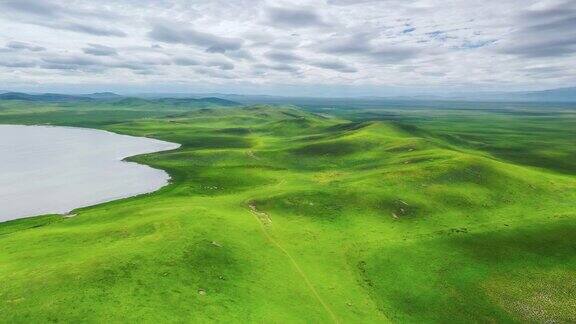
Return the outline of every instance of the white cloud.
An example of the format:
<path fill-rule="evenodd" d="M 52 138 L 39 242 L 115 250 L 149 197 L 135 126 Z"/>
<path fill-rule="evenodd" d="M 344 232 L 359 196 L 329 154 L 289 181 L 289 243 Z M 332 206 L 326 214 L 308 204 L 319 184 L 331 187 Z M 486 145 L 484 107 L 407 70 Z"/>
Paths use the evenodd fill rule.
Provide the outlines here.
<path fill-rule="evenodd" d="M 14 41 L 12 41 L 6 44 L 7 48 L 15 50 L 26 50 L 36 52 L 47 50 L 43 47 L 24 42 Z"/>
<path fill-rule="evenodd" d="M 88 44 L 88 47 L 84 48 L 83 51 L 84 53 L 97 56 L 113 56 L 118 55 L 118 52 L 113 48 L 108 46 L 97 44 Z"/>
<path fill-rule="evenodd" d="M 574 62 L 576 58 L 576 0 L 508 0 L 484 2 L 480 7 L 476 2 L 456 0 L 437 1 L 433 0 L 219 0 L 196 2 L 180 0 L 148 2 L 144 7 L 140 1 L 102 0 L 97 3 L 59 0 L 7 0 L 0 3 L 0 88 L 4 88 L 16 79 L 21 83 L 96 84 L 111 84 L 119 80 L 139 86 L 143 84 L 190 85 L 190 92 L 199 84 L 213 84 L 217 92 L 239 89 L 239 81 L 265 91 L 266 87 L 278 89 L 292 85 L 303 87 L 329 86 L 380 89 L 384 87 L 432 88 L 457 86 L 479 88 L 570 86 L 576 83 Z"/>

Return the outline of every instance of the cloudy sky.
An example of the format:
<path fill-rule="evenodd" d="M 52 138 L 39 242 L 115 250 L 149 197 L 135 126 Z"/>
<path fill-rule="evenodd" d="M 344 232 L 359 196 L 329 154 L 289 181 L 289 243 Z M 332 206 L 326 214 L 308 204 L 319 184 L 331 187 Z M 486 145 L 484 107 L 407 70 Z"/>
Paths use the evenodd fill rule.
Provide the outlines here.
<path fill-rule="evenodd" d="M 298 95 L 380 95 L 451 91 L 543 89 L 576 85 L 576 0 L 292 0 L 288 1 L 264 0 L 101 0 L 97 1 L 51 0 L 0 0 L 0 90 L 80 92 L 96 91 L 139 92 L 211 92 Z"/>

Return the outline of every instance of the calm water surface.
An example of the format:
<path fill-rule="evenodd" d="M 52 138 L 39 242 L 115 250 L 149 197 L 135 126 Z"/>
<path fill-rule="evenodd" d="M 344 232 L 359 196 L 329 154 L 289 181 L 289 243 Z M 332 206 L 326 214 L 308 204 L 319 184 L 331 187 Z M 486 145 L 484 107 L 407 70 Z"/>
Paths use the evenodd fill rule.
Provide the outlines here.
<path fill-rule="evenodd" d="M 179 148 L 178 144 L 170 143 L 152 139 L 128 136 L 97 130 L 65 127 L 0 125 L 0 222 L 20 218 L 44 214 L 67 213 L 76 208 L 155 191 L 168 183 L 169 177 L 166 172 L 143 165 L 122 161 L 125 157 Z"/>

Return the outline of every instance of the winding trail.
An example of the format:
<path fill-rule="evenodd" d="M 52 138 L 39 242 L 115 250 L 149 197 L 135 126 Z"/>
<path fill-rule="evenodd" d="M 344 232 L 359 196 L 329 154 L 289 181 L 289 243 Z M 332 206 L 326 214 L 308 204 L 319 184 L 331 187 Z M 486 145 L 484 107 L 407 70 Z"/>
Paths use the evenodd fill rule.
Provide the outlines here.
<path fill-rule="evenodd" d="M 326 302 L 322 299 L 320 295 L 314 287 L 309 279 L 305 273 L 302 269 L 298 264 L 292 255 L 277 241 L 271 236 L 267 229 L 267 226 L 271 226 L 272 221 L 269 215 L 265 212 L 258 210 L 256 206 L 253 202 L 249 202 L 248 206 L 251 212 L 255 217 L 260 225 L 261 229 L 267 240 L 271 243 L 287 257 L 290 261 L 295 269 L 302 278 L 314 296 L 317 300 L 322 306 L 328 314 L 334 323 L 339 323 L 339 321 L 335 314 L 330 308 Z"/>

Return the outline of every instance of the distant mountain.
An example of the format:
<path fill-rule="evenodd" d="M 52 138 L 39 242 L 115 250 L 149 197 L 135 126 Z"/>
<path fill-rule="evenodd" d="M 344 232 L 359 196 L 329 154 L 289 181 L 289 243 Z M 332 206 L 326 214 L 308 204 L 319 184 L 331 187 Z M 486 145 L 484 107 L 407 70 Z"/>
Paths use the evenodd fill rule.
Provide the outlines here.
<path fill-rule="evenodd" d="M 221 106 L 231 107 L 246 104 L 272 104 L 289 105 L 334 107 L 344 105 L 375 106 L 399 102 L 416 101 L 420 102 L 465 101 L 473 102 L 477 101 L 488 102 L 527 102 L 576 103 L 576 87 L 569 87 L 537 91 L 496 92 L 460 92 L 418 95 L 419 94 L 390 97 L 344 97 L 340 98 L 312 97 L 290 97 L 263 95 L 245 95 L 212 93 L 196 94 L 185 94 L 181 93 L 167 94 L 144 94 L 133 97 L 124 96 L 111 92 L 103 92 L 80 95 L 70 95 L 49 93 L 43 94 L 30 94 L 18 92 L 0 92 L 0 100 L 20 100 L 24 101 L 65 102 L 107 101 L 119 106 L 137 106 L 156 103 L 181 107 L 198 107 Z"/>
<path fill-rule="evenodd" d="M 80 96 L 93 99 L 104 100 L 116 100 L 124 98 L 125 97 L 112 92 L 98 92 L 100 93 L 95 93 L 82 95 Z"/>
<path fill-rule="evenodd" d="M 131 97 L 127 97 L 114 102 L 113 105 L 121 107 L 136 107 L 146 105 L 162 105 L 173 106 L 183 108 L 201 108 L 213 106 L 220 106 L 229 107 L 241 105 L 240 103 L 229 100 L 214 97 L 206 98 L 171 98 L 149 99 Z"/>
<path fill-rule="evenodd" d="M 209 97 L 205 98 L 167 98 L 155 99 L 151 101 L 161 103 L 168 104 L 178 106 L 205 106 L 209 105 L 220 106 L 228 106 L 226 107 L 242 105 L 240 103 L 230 100 L 213 97 Z"/>
<path fill-rule="evenodd" d="M 8 92 L 6 93 L 0 93 L 0 100 L 14 100 L 40 102 L 109 102 L 116 106 L 123 106 L 134 107 L 153 104 L 161 104 L 182 107 L 195 107 L 223 106 L 228 107 L 241 105 L 239 102 L 215 97 L 195 98 L 169 98 L 149 99 L 130 97 L 126 97 L 110 92 L 104 92 L 81 95 L 71 95 L 47 93 L 45 94 L 30 94 L 18 92 Z"/>
<path fill-rule="evenodd" d="M 576 102 L 576 87 L 570 87 L 568 88 L 562 88 L 537 91 L 517 91 L 505 92 L 501 91 L 485 92 L 462 92 L 445 94 L 441 95 L 411 96 L 406 97 L 407 99 L 420 100 L 453 100 L 476 101 L 503 102 L 556 102 L 561 103 Z"/>
<path fill-rule="evenodd" d="M 35 95 L 17 92 L 8 92 L 0 94 L 0 100 L 19 100 L 24 101 L 47 102 L 63 102 L 86 101 L 91 101 L 92 99 L 87 97 L 70 95 L 56 94 L 50 93 Z"/>
<path fill-rule="evenodd" d="M 144 99 L 141 98 L 127 97 L 114 102 L 113 105 L 118 106 L 131 107 L 135 107 L 149 104 L 152 102 L 151 101 Z"/>
<path fill-rule="evenodd" d="M 544 101 L 553 101 L 572 102 L 576 102 L 576 87 L 571 87 L 567 88 L 563 88 L 553 89 L 541 91 L 525 92 L 523 95 L 533 100 Z"/>
<path fill-rule="evenodd" d="M 214 97 L 208 97 L 206 98 L 201 98 L 196 100 L 207 103 L 209 103 L 221 106 L 233 106 L 242 105 L 238 102 L 234 101 L 220 98 Z"/>
<path fill-rule="evenodd" d="M 246 104 L 259 103 L 280 104 L 311 105 L 317 103 L 325 105 L 331 103 L 335 105 L 339 105 L 344 102 L 364 105 L 369 103 L 376 104 L 386 104 L 392 101 L 448 101 L 476 101 L 499 102 L 534 102 L 567 103 L 576 103 L 576 87 L 569 87 L 539 91 L 497 92 L 459 92 L 439 94 L 429 94 L 380 97 L 348 97 L 338 98 L 290 97 L 255 95 L 217 95 L 219 97 L 240 102 Z"/>

